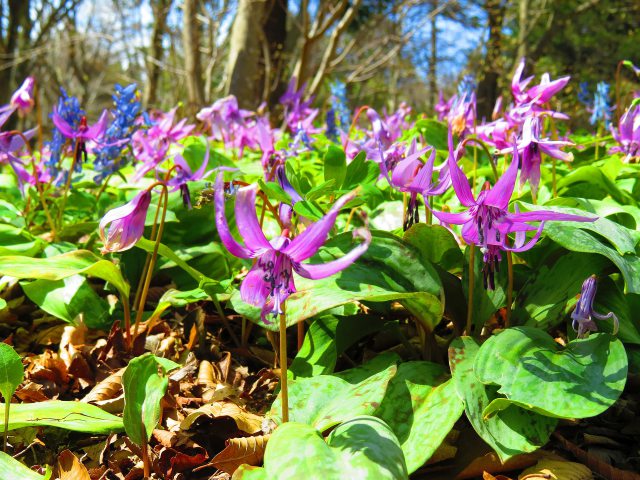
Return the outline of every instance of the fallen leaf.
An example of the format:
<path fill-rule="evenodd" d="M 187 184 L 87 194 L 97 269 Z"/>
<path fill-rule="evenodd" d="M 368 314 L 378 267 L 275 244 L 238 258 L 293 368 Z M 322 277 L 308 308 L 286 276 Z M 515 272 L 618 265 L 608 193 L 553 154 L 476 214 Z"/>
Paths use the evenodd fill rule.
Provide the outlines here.
<path fill-rule="evenodd" d="M 79 353 L 79 348 L 85 344 L 85 337 L 88 329 L 83 322 L 80 322 L 76 325 L 69 325 L 65 326 L 60 340 L 59 351 L 59 356 L 64 362 L 67 367 L 70 367 L 73 359 L 77 353 Z"/>
<path fill-rule="evenodd" d="M 60 480 L 92 480 L 86 468 L 70 450 L 64 450 L 59 455 L 57 464 L 58 476 Z"/>
<path fill-rule="evenodd" d="M 558 480 L 591 480 L 593 477 L 591 470 L 582 464 L 563 460 L 559 460 L 547 458 L 542 458 L 537 464 L 525 470 L 519 475 L 518 480 L 543 480 L 547 479 Z"/>
<path fill-rule="evenodd" d="M 520 470 L 535 464 L 542 454 L 536 452 L 528 454 L 516 455 L 503 464 L 493 451 L 474 460 L 461 472 L 456 476 L 456 480 L 475 478 L 482 476 L 484 471 L 495 473 L 507 472 L 513 470 Z"/>
<path fill-rule="evenodd" d="M 245 464 L 256 466 L 262 463 L 267 442 L 270 435 L 261 435 L 257 436 L 236 438 L 226 440 L 226 444 L 225 449 L 220 452 L 211 460 L 211 464 L 217 468 L 229 474 L 233 474 L 240 465 Z"/>
<path fill-rule="evenodd" d="M 87 403 L 95 403 L 97 404 L 102 401 L 114 399 L 122 393 L 122 378 L 125 368 L 122 368 L 110 375 L 95 386 L 81 401 Z"/>
<path fill-rule="evenodd" d="M 247 411 L 234 403 L 222 401 L 204 405 L 191 413 L 181 422 L 180 427 L 183 430 L 188 430 L 195 421 L 201 417 L 206 416 L 213 419 L 223 417 L 229 417 L 234 420 L 238 429 L 249 434 L 254 434 L 260 432 L 262 423 L 263 417 Z"/>
<path fill-rule="evenodd" d="M 483 473 L 483 480 L 511 480 L 511 478 L 506 476 L 502 475 L 495 476 L 486 471 L 484 472 Z"/>

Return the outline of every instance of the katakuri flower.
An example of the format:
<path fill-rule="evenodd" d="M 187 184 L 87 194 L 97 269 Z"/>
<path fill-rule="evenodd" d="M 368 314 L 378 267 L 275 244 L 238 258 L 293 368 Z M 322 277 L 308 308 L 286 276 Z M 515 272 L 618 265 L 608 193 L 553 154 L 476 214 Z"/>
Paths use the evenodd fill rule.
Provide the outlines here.
<path fill-rule="evenodd" d="M 151 191 L 145 190 L 138 193 L 131 201 L 120 207 L 110 210 L 101 220 L 99 226 L 99 235 L 104 244 L 101 253 L 116 252 L 121 252 L 132 248 L 142 236 L 144 232 L 145 221 L 151 198 Z M 108 232 L 105 231 L 108 225 Z"/>
<path fill-rule="evenodd" d="M 595 221 L 597 217 L 590 218 L 581 216 L 541 210 L 520 213 L 516 208 L 515 213 L 509 213 L 508 208 L 517 177 L 519 160 L 517 148 L 513 147 L 513 160 L 507 170 L 491 189 L 488 182 L 476 199 L 468 181 L 457 162 L 457 155 L 449 155 L 448 164 L 454 191 L 461 204 L 467 208 L 465 212 L 455 213 L 433 211 L 434 215 L 440 220 L 448 224 L 462 225 L 462 237 L 467 243 L 479 246 L 483 254 L 483 275 L 485 288 L 495 289 L 494 275 L 499 269 L 499 263 L 502 258 L 501 251 L 521 252 L 533 247 L 541 235 L 545 221 L 573 221 L 584 222 Z M 537 231 L 530 240 L 526 242 L 526 231 Z M 513 245 L 507 243 L 510 233 L 516 233 Z M 453 143 L 451 131 L 449 131 L 449 148 L 451 153 Z M 528 222 L 540 222 L 537 229 Z"/>
<path fill-rule="evenodd" d="M 173 187 L 171 191 L 180 190 L 184 205 L 189 211 L 192 207 L 190 192 L 188 186 L 188 181 L 198 181 L 208 177 L 214 170 L 206 171 L 209 161 L 209 151 L 210 153 L 209 143 L 207 142 L 205 154 L 201 166 L 195 171 L 193 171 L 182 155 L 177 153 L 174 159 L 174 164 L 177 168 L 176 175 L 167 182 L 167 186 Z"/>
<path fill-rule="evenodd" d="M 33 96 L 35 81 L 33 77 L 27 77 L 22 84 L 13 94 L 8 104 L 0 108 L 0 126 L 4 124 L 9 117 L 17 110 L 21 117 L 27 114 L 32 110 L 35 103 Z"/>
<path fill-rule="evenodd" d="M 349 266 L 367 250 L 371 240 L 370 232 L 363 228 L 354 230 L 354 236 L 362 237 L 364 241 L 341 258 L 322 264 L 306 264 L 300 263 L 313 256 L 325 242 L 333 226 L 340 211 L 355 195 L 351 193 L 340 198 L 323 218 L 307 227 L 302 233 L 293 239 L 289 238 L 289 231 L 285 229 L 282 234 L 269 242 L 264 235 L 256 213 L 256 186 L 252 185 L 238 189 L 235 204 L 235 218 L 239 233 L 244 241 L 244 246 L 237 242 L 230 233 L 225 214 L 225 201 L 223 176 L 221 172 L 217 177 L 215 187 L 215 216 L 216 226 L 222 243 L 232 255 L 241 258 L 253 258 L 257 260 L 242 282 L 240 289 L 241 299 L 252 305 L 262 307 L 261 314 L 263 321 L 268 322 L 267 316 L 283 314 L 283 305 L 287 298 L 296 291 L 293 272 L 310 279 L 321 279 L 340 272 Z"/>
<path fill-rule="evenodd" d="M 92 141 L 97 143 L 104 134 L 108 120 L 108 114 L 107 109 L 103 111 L 98 121 L 91 126 L 88 126 L 86 116 L 83 115 L 80 119 L 79 125 L 75 127 L 70 124 L 54 109 L 52 117 L 52 120 L 57 129 L 67 138 L 71 139 L 76 142 L 76 162 L 82 158 L 85 162 L 87 159 L 87 153 L 86 142 Z"/>
<path fill-rule="evenodd" d="M 595 275 L 591 275 L 583 283 L 580 297 L 574 310 L 571 315 L 572 321 L 572 327 L 577 333 L 577 338 L 585 338 L 589 332 L 598 330 L 596 325 L 592 318 L 593 317 L 599 320 L 613 319 L 614 325 L 613 330 L 613 334 L 617 333 L 619 326 L 619 322 L 617 317 L 612 311 L 604 315 L 599 313 L 594 310 L 593 305 L 597 288 L 597 280 Z"/>
<path fill-rule="evenodd" d="M 542 122 L 542 118 L 535 116 L 530 116 L 525 121 L 522 132 L 522 139 L 518 142 L 517 147 L 522 159 L 520 181 L 521 187 L 528 179 L 533 193 L 536 196 L 540 180 L 541 170 L 541 153 L 544 153 L 550 157 L 569 162 L 573 160 L 573 154 L 562 151 L 560 147 L 572 145 L 570 141 L 552 140 L 548 138 L 541 138 Z"/>
<path fill-rule="evenodd" d="M 610 149 L 610 153 L 621 153 L 625 155 L 624 160 L 629 161 L 640 156 L 640 105 L 631 105 L 620 118 L 619 125 L 617 130 L 611 127 L 611 131 L 614 138 L 620 145 Z"/>

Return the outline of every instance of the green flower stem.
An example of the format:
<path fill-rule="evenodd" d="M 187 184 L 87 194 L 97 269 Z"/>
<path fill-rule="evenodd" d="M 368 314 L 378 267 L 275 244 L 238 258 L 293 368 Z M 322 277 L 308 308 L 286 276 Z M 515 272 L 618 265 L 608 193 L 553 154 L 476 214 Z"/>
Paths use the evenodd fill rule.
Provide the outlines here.
<path fill-rule="evenodd" d="M 279 347 L 281 390 L 282 418 L 283 423 L 288 422 L 289 418 L 288 397 L 287 366 L 287 353 L 286 322 L 286 312 L 284 304 L 283 307 L 283 312 L 279 318 Z"/>
<path fill-rule="evenodd" d="M 475 244 L 469 244 L 470 251 L 469 258 L 469 266 L 468 301 L 467 318 L 465 330 L 465 335 L 471 336 L 472 331 L 473 309 L 474 281 L 475 248 Z"/>
<path fill-rule="evenodd" d="M 135 319 L 133 337 L 128 345 L 132 348 L 133 341 L 137 335 L 140 321 L 141 321 L 151 280 L 156 263 L 158 251 L 162 236 L 165 222 L 168 203 L 168 190 L 165 184 L 161 182 L 157 182 L 148 188 L 150 189 L 161 185 L 162 191 L 158 204 L 158 210 L 162 209 L 162 215 L 158 227 L 156 236 L 152 239 L 155 243 L 144 279 L 143 287 L 140 296 Z"/>
<path fill-rule="evenodd" d="M 78 159 L 79 147 L 80 142 L 76 139 L 74 150 L 72 162 L 69 171 L 65 185 L 62 192 L 62 198 L 61 203 L 58 214 L 57 222 L 59 227 L 62 228 L 64 219 L 63 218 L 64 212 L 66 205 L 67 201 L 68 193 L 70 189 L 72 180 L 73 173 Z"/>
<path fill-rule="evenodd" d="M 5 398 L 5 420 L 4 424 L 3 445 L 3 450 L 5 453 L 7 452 L 8 438 L 9 414 L 11 398 Z"/>
<path fill-rule="evenodd" d="M 505 328 L 509 327 L 510 323 L 510 319 L 512 310 L 513 294 L 513 263 L 512 252 L 508 251 L 506 253 L 507 260 L 508 276 L 507 299 L 506 307 Z"/>

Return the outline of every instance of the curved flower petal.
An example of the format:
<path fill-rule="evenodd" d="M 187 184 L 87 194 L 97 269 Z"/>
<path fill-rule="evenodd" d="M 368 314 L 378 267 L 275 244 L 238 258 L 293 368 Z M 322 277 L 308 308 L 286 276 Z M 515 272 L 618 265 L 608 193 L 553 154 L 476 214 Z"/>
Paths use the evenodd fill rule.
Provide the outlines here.
<path fill-rule="evenodd" d="M 449 129 L 448 137 L 449 149 L 448 163 L 453 187 L 458 198 L 462 205 L 470 207 L 476 204 L 473 194 L 469 185 L 469 181 L 459 166 L 456 159 L 453 149 L 453 138 L 451 129 Z"/>
<path fill-rule="evenodd" d="M 303 264 L 297 263 L 293 265 L 294 270 L 303 277 L 315 280 L 325 278 L 335 274 L 347 268 L 359 258 L 368 248 L 371 242 L 371 233 L 363 228 L 354 230 L 354 236 L 358 236 L 363 239 L 363 242 L 342 257 L 338 259 L 322 264 Z"/>
<path fill-rule="evenodd" d="M 586 217 L 578 215 L 566 214 L 550 211 L 541 210 L 539 211 L 535 211 L 507 214 L 503 220 L 514 223 L 519 222 L 542 221 L 565 221 L 588 222 L 592 222 L 598 219 L 600 217 Z"/>
<path fill-rule="evenodd" d="M 433 215 L 441 221 L 450 224 L 462 225 L 470 221 L 474 216 L 468 211 L 458 213 L 444 212 L 432 210 Z"/>
<path fill-rule="evenodd" d="M 262 256 L 253 266 L 242 282 L 240 288 L 240 292 L 242 300 L 254 306 L 262 306 L 266 302 L 267 298 L 271 293 L 271 284 L 264 279 L 269 278 L 269 273 L 266 268 L 271 260 L 272 264 L 275 251 L 269 251 Z"/>
<path fill-rule="evenodd" d="M 247 248 L 255 252 L 264 249 L 270 249 L 271 245 L 265 237 L 256 214 L 256 199 L 257 185 L 251 185 L 239 189 L 236 195 L 235 208 L 236 223 L 239 232 L 244 241 Z"/>
<path fill-rule="evenodd" d="M 63 135 L 68 138 L 74 138 L 77 136 L 77 132 L 71 126 L 64 118 L 58 114 L 57 110 L 54 110 L 51 118 L 54 124 Z"/>
<path fill-rule="evenodd" d="M 146 190 L 139 193 L 128 203 L 120 207 L 110 210 L 102 219 L 99 225 L 99 234 L 104 244 L 102 249 L 102 253 L 111 252 L 120 252 L 132 248 L 135 244 L 142 236 L 144 232 L 145 222 L 147 212 L 151 198 L 151 192 Z M 105 234 L 105 228 L 109 225 L 108 233 Z"/>
<path fill-rule="evenodd" d="M 340 198 L 323 218 L 309 226 L 306 230 L 292 240 L 290 244 L 281 251 L 289 256 L 294 262 L 298 263 L 309 258 L 314 255 L 317 251 L 325 242 L 330 231 L 333 227 L 336 219 L 341 209 L 356 196 L 353 192 L 345 195 Z"/>
<path fill-rule="evenodd" d="M 512 161 L 506 172 L 503 174 L 490 191 L 488 192 L 484 203 L 487 205 L 496 207 L 503 210 L 507 208 L 514 189 L 518 171 L 519 157 L 518 150 L 514 144 L 513 151 L 513 156 Z"/>
<path fill-rule="evenodd" d="M 84 132 L 80 135 L 86 140 L 95 140 L 102 136 L 106 128 L 108 120 L 108 111 L 104 109 L 98 121 L 95 123 Z"/>
<path fill-rule="evenodd" d="M 232 236 L 229 229 L 225 214 L 225 208 L 224 187 L 223 174 L 221 171 L 216 178 L 214 198 L 215 210 L 215 219 L 216 227 L 222 243 L 232 255 L 241 258 L 248 258 L 252 257 L 252 251 L 239 244 Z"/>

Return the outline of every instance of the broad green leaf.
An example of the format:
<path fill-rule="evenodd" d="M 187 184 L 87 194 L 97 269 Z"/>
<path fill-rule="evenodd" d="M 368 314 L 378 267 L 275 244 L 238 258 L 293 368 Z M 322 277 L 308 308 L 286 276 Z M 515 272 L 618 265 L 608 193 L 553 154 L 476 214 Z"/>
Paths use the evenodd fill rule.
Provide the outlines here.
<path fill-rule="evenodd" d="M 422 256 L 422 258 L 434 264 L 447 271 L 458 272 L 462 270 L 463 258 L 462 252 L 452 233 L 441 225 L 428 225 L 420 223 L 414 225 L 404 233 L 404 240 L 416 248 Z"/>
<path fill-rule="evenodd" d="M 213 282 L 215 281 L 207 277 L 207 276 L 190 266 L 175 253 L 175 252 L 165 245 L 161 243 L 158 249 L 158 254 L 167 259 L 172 261 L 186 272 L 195 280 L 199 282 L 206 280 Z M 155 243 L 143 237 L 136 244 L 136 246 L 148 252 L 153 252 L 155 245 Z"/>
<path fill-rule="evenodd" d="M 123 295 L 129 297 L 129 285 L 124 279 L 118 267 L 111 262 L 103 259 L 88 250 L 77 250 L 52 257 L 35 259 L 19 256 L 0 256 L 0 275 L 7 275 L 22 279 L 60 280 L 78 274 L 91 275 L 102 279 L 112 284 Z"/>
<path fill-rule="evenodd" d="M 5 480 L 48 480 L 52 476 L 52 471 L 48 467 L 45 475 L 42 475 L 32 470 L 22 463 L 11 456 L 1 451 L 0 452 L 0 479 Z"/>
<path fill-rule="evenodd" d="M 327 315 L 316 319 L 309 327 L 303 344 L 288 370 L 293 378 L 314 376 L 333 372 L 338 356 L 359 339 L 370 333 L 380 330 L 384 326 L 384 321 L 377 317 L 360 315 L 349 317 L 338 317 Z"/>
<path fill-rule="evenodd" d="M 366 153 L 362 150 L 347 166 L 346 175 L 343 184 L 343 190 L 352 190 L 359 186 L 375 182 L 379 176 L 380 172 L 379 166 L 375 162 L 367 160 Z"/>
<path fill-rule="evenodd" d="M 78 315 L 83 314 L 85 324 L 91 328 L 108 328 L 111 324 L 108 305 L 105 300 L 99 297 L 83 276 L 79 275 L 74 275 L 60 280 L 37 280 L 30 282 L 20 282 L 26 295 L 36 304 L 46 312 L 70 323 L 75 323 Z"/>
<path fill-rule="evenodd" d="M 343 149 L 332 145 L 330 145 L 327 150 L 323 158 L 324 168 L 324 181 L 327 182 L 333 180 L 335 183 L 335 187 L 339 189 L 343 184 L 346 177 L 347 169 L 345 153 Z"/>
<path fill-rule="evenodd" d="M 304 200 L 306 201 L 300 201 L 295 204 L 293 208 L 296 213 L 301 216 L 313 221 L 318 221 L 324 216 L 324 212 L 317 206 L 313 202 Z"/>
<path fill-rule="evenodd" d="M 165 292 L 160 299 L 151 317 L 160 317 L 166 309 L 172 306 L 175 307 L 183 307 L 189 304 L 209 299 L 209 295 L 202 289 L 198 288 L 190 291 L 179 291 L 174 289 L 170 289 Z"/>
<path fill-rule="evenodd" d="M 410 312 L 430 330 L 441 320 L 443 311 L 443 290 L 438 275 L 430 264 L 424 261 L 414 247 L 388 232 L 372 231 L 372 242 L 368 250 L 352 265 L 336 275 L 316 281 L 295 277 L 297 292 L 290 296 L 287 302 L 287 325 L 291 325 L 338 306 L 357 301 L 383 302 L 397 301 L 404 305 Z M 311 261 L 316 262 L 327 262 L 343 256 L 356 246 L 351 233 L 344 233 L 330 240 Z M 237 312 L 242 314 L 265 328 L 277 331 L 277 322 L 264 323 L 260 318 L 259 309 L 248 305 L 241 301 L 237 291 L 231 296 L 232 303 Z"/>
<path fill-rule="evenodd" d="M 426 143 L 428 145 L 435 147 L 437 151 L 442 151 L 446 152 L 448 150 L 447 135 L 447 124 L 433 119 L 421 119 L 416 122 L 415 127 L 421 132 Z"/>
<path fill-rule="evenodd" d="M 380 355 L 362 366 L 332 375 L 320 375 L 309 378 L 301 378 L 289 382 L 289 403 L 290 421 L 309 424 L 321 431 L 325 430 L 339 423 L 350 419 L 357 415 L 372 415 L 383 400 L 388 384 L 397 371 L 397 355 Z M 281 399 L 279 395 L 272 405 L 268 415 L 277 423 L 281 423 Z"/>
<path fill-rule="evenodd" d="M 266 182 L 262 179 L 258 179 L 258 183 L 263 193 L 270 199 L 290 205 L 292 202 L 291 198 L 287 192 L 276 182 Z"/>
<path fill-rule="evenodd" d="M 106 434 L 124 430 L 122 419 L 107 412 L 94 405 L 80 402 L 52 400 L 43 402 L 31 403 L 12 404 L 8 429 L 12 430 L 25 427 L 46 426 L 60 428 L 73 431 L 96 434 Z M 0 428 L 4 431 L 4 413 L 0 412 Z"/>
<path fill-rule="evenodd" d="M 123 375 L 122 381 L 125 399 L 123 418 L 126 433 L 132 441 L 138 445 L 145 445 L 151 436 L 159 421 L 161 412 L 160 401 L 165 394 L 168 385 L 167 366 L 171 365 L 174 369 L 178 365 L 166 359 L 161 359 L 151 354 L 147 353 L 130 361 Z M 160 369 L 164 375 L 158 374 Z"/>
<path fill-rule="evenodd" d="M 453 382 L 448 380 L 443 368 L 437 364 L 421 361 L 401 363 L 396 374 L 389 384 L 385 397 L 375 415 L 385 421 L 391 428 L 401 444 L 409 473 L 413 472 L 423 465 L 434 453 L 464 411 L 464 404 L 457 396 Z"/>
<path fill-rule="evenodd" d="M 269 440 L 265 452 L 264 465 L 262 469 L 241 467 L 232 478 L 236 480 L 268 479 L 289 480 L 320 480 L 341 479 L 402 480 L 408 478 L 404 457 L 397 439 L 387 424 L 378 418 L 366 416 L 358 416 L 336 427 L 327 438 L 326 442 L 317 430 L 307 425 L 293 422 L 287 423 L 276 429 Z"/>
<path fill-rule="evenodd" d="M 480 349 L 474 363 L 474 371 L 481 383 L 500 386 L 498 392 L 506 397 L 485 408 L 483 416 L 490 415 L 513 404 L 551 416 L 562 418 L 583 418 L 598 415 L 613 405 L 622 392 L 627 378 L 627 358 L 623 344 L 616 338 L 608 334 L 592 334 L 589 338 L 572 340 L 563 349 L 544 331 L 529 327 L 514 327 L 506 330 L 490 338 Z"/>
<path fill-rule="evenodd" d="M 5 255 L 21 255 L 29 257 L 36 255 L 43 250 L 46 244 L 42 239 L 33 236 L 24 229 L 5 224 L 0 224 L 0 256 Z"/>
<path fill-rule="evenodd" d="M 483 410 L 497 397 L 496 388 L 483 385 L 475 375 L 473 369 L 474 361 L 480 348 L 478 342 L 470 337 L 459 337 L 452 342 L 449 349 L 449 362 L 453 377 L 453 381 L 459 398 L 463 401 L 466 415 L 474 429 L 485 442 L 493 448 L 503 462 L 516 455 L 536 450 L 545 444 L 556 427 L 557 420 L 512 405 L 505 410 L 489 418 L 483 418 Z"/>
<path fill-rule="evenodd" d="M 6 404 L 10 404 L 11 398 L 16 389 L 22 382 L 24 378 L 24 372 L 21 358 L 10 345 L 0 342 L 0 392 Z"/>
<path fill-rule="evenodd" d="M 563 196 L 576 197 L 592 198 L 600 200 L 608 195 L 621 204 L 626 205 L 636 205 L 637 203 L 630 194 L 619 188 L 614 181 L 604 174 L 601 167 L 590 165 L 585 165 L 576 169 L 558 180 L 557 186 L 559 195 Z"/>
<path fill-rule="evenodd" d="M 568 306 L 572 305 L 580 292 L 582 284 L 586 278 L 593 274 L 600 274 L 610 263 L 606 258 L 598 255 L 571 252 L 562 256 L 549 265 L 543 265 L 532 271 L 525 285 L 518 291 L 512 317 L 513 324 L 535 326 L 545 329 L 560 323 L 564 317 Z"/>

